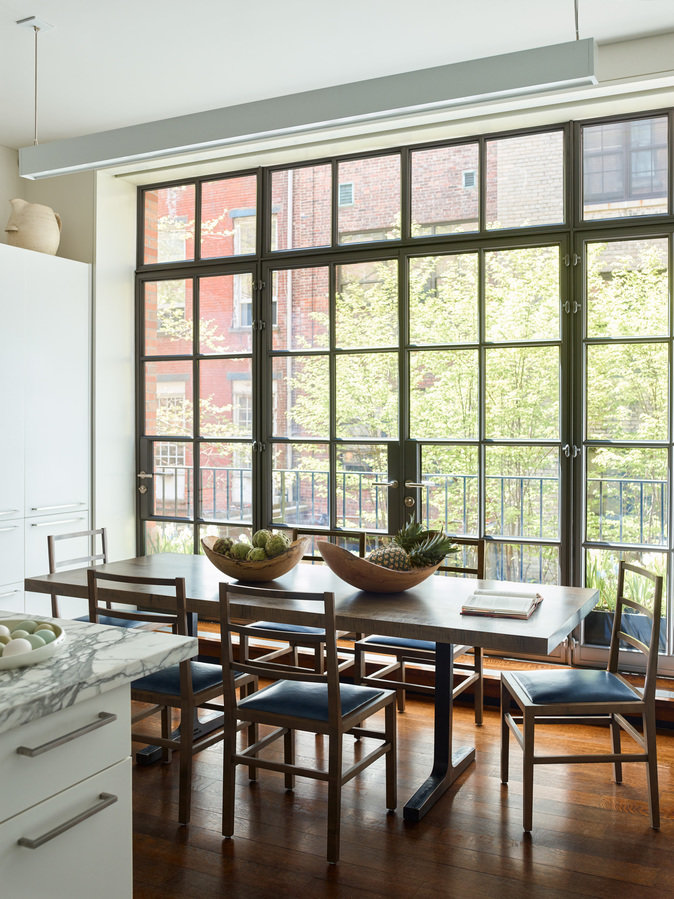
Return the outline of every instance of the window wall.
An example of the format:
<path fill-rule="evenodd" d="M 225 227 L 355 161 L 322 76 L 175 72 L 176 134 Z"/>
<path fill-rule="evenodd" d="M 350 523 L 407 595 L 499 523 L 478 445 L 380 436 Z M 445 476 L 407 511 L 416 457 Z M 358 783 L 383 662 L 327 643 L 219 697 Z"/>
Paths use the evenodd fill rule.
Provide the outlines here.
<path fill-rule="evenodd" d="M 307 526 L 393 533 L 411 514 L 450 533 L 486 536 L 488 576 L 517 581 L 597 585 L 610 609 L 618 559 L 636 559 L 667 574 L 670 566 L 671 375 L 672 351 L 669 112 L 411 147 L 146 187 L 139 191 L 138 329 L 139 463 L 144 474 L 139 495 L 139 538 L 142 551 L 198 551 L 200 537 L 208 533 L 239 534 L 261 526 Z M 582 649 L 589 659 L 603 644 L 595 635 Z"/>

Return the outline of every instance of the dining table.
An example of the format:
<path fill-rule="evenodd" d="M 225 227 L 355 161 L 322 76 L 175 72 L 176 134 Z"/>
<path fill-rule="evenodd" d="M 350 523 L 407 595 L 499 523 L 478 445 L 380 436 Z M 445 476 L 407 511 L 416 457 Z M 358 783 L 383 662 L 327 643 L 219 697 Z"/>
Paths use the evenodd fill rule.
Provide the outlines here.
<path fill-rule="evenodd" d="M 343 631 L 431 641 L 436 643 L 435 664 L 433 755 L 430 773 L 402 809 L 405 821 L 419 821 L 475 759 L 475 748 L 470 745 L 453 745 L 453 645 L 479 646 L 502 655 L 549 655 L 577 627 L 600 598 L 596 589 L 543 584 L 526 584 L 526 590 L 542 594 L 543 600 L 528 619 L 462 614 L 463 601 L 478 588 L 506 592 L 522 591 L 522 583 L 472 579 L 435 574 L 416 586 L 400 593 L 367 593 L 348 584 L 322 563 L 304 561 L 266 586 L 293 592 L 331 592 L 335 595 L 336 627 Z M 130 576 L 185 579 L 188 611 L 204 620 L 218 621 L 219 583 L 234 581 L 216 569 L 203 554 L 160 553 L 111 562 L 98 567 L 102 571 Z M 25 591 L 87 598 L 87 570 L 81 568 L 25 578 Z M 158 587 L 151 590 L 140 585 L 112 584 L 101 591 L 101 599 L 135 604 L 146 610 L 167 609 L 167 598 Z M 237 615 L 246 618 L 245 601 L 237 602 Z M 302 610 L 301 600 L 288 600 L 288 608 Z M 283 610 L 274 609 L 274 619 L 283 622 Z"/>

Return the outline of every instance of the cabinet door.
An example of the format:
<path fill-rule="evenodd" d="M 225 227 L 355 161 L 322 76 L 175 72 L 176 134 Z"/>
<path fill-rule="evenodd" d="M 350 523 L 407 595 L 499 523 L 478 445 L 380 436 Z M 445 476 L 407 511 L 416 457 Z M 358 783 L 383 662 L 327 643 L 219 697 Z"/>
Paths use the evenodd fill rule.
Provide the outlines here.
<path fill-rule="evenodd" d="M 69 899 L 92 896 L 98 899 L 132 899 L 132 885 L 131 758 L 127 759 L 32 807 L 0 825 L 0 869 L 2 873 L 2 895 L 38 899 Z M 21 839 L 34 840 L 66 825 L 66 830 L 36 848 L 29 848 L 17 843 Z M 112 804 L 104 806 L 107 796 L 116 798 Z M 92 813 L 78 823 L 73 823 L 86 813 Z"/>
<path fill-rule="evenodd" d="M 90 424 L 90 310 L 89 265 L 35 253 L 27 272 L 25 302 L 30 310 L 25 329 L 25 483 L 25 504 L 27 517 L 87 507 L 89 494 Z"/>
<path fill-rule="evenodd" d="M 0 520 L 22 517 L 24 513 L 24 445 L 23 391 L 24 374 L 23 369 L 23 325 L 25 305 L 23 294 L 25 252 L 0 244 L 0 399 L 2 410 L 2 426 L 0 437 Z"/>
<path fill-rule="evenodd" d="M 24 605 L 23 579 L 24 575 L 24 519 L 12 520 L 0 520 L 0 609 L 11 611 L 23 611 Z"/>

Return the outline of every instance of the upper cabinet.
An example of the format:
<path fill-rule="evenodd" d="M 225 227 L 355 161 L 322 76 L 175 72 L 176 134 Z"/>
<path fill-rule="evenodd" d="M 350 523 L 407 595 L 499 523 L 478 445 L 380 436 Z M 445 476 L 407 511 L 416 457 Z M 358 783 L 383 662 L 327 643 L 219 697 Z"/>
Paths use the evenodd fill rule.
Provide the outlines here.
<path fill-rule="evenodd" d="M 0 521 L 22 517 L 24 513 L 24 421 L 23 412 L 24 356 L 22 342 L 24 324 L 24 303 L 23 296 L 25 251 L 19 251 L 0 244 L 0 393 L 2 412 L 2 426 L 0 433 Z"/>

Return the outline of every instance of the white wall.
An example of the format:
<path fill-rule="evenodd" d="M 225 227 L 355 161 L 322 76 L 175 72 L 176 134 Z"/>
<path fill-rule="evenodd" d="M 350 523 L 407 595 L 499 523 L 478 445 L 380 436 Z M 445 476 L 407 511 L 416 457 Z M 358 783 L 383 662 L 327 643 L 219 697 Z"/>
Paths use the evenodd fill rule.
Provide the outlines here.
<path fill-rule="evenodd" d="M 17 197 L 24 198 L 23 189 L 27 182 L 19 177 L 18 164 L 18 151 L 0 146 L 0 242 L 7 243 L 4 229 L 9 218 L 11 210 L 9 204 L 10 200 Z"/>
<path fill-rule="evenodd" d="M 135 394 L 134 291 L 136 191 L 133 185 L 100 172 L 96 177 L 94 296 L 93 394 L 94 398 L 93 519 L 97 527 L 107 526 L 111 561 L 135 555 L 135 523 L 136 483 L 134 398 Z"/>
<path fill-rule="evenodd" d="M 49 206 L 60 215 L 62 222 L 61 237 L 57 255 L 82 262 L 93 263 L 94 256 L 95 176 L 92 171 L 38 181 L 22 180 L 24 185 L 22 196 L 30 202 L 40 203 Z"/>

